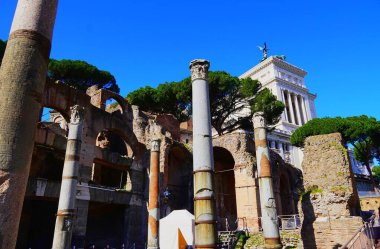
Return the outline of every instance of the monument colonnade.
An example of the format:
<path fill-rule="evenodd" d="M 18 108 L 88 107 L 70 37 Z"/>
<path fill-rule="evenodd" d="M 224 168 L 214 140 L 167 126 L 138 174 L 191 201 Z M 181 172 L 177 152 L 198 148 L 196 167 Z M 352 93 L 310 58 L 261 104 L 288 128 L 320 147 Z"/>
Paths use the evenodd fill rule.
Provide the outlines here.
<path fill-rule="evenodd" d="M 295 93 L 290 91 L 291 90 L 281 88 L 281 95 L 284 105 L 285 103 L 286 108 L 284 112 L 285 117 L 288 122 L 297 125 L 302 125 L 306 123 L 307 121 L 311 119 L 311 115 L 310 110 L 305 107 L 310 105 L 305 103 L 309 100 L 300 94 Z"/>

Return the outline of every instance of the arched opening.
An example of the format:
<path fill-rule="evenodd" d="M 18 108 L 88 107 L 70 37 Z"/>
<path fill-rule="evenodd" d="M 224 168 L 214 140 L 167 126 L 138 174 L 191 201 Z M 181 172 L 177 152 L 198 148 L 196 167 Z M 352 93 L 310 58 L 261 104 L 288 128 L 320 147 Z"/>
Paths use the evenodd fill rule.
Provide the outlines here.
<path fill-rule="evenodd" d="M 193 179 L 192 156 L 190 152 L 185 148 L 179 145 L 175 145 L 171 147 L 168 156 L 168 162 L 167 166 L 165 170 L 164 179 L 164 189 L 160 192 L 165 192 L 162 206 L 164 216 L 168 215 L 173 210 L 185 209 L 194 214 L 193 195 Z"/>
<path fill-rule="evenodd" d="M 119 115 L 121 116 L 124 112 L 122 104 L 117 100 L 114 98 L 108 98 L 105 102 L 105 109 L 106 111 L 115 115 Z"/>
<path fill-rule="evenodd" d="M 40 119 L 37 124 L 37 128 L 35 132 L 35 142 L 30 169 L 28 183 L 21 216 L 17 242 L 17 248 L 50 248 L 52 244 L 56 214 L 58 206 L 58 199 L 55 193 L 59 193 L 65 155 L 67 139 L 67 121 L 63 113 L 48 107 L 43 107 L 41 111 Z"/>
<path fill-rule="evenodd" d="M 218 230 L 227 230 L 236 229 L 237 210 L 236 205 L 236 200 L 235 181 L 234 170 L 235 162 L 230 152 L 224 148 L 218 147 L 214 147 L 214 159 L 215 181 L 215 188 L 216 204 L 218 224 Z"/>
<path fill-rule="evenodd" d="M 280 190 L 281 206 L 282 210 L 281 211 L 281 215 L 292 215 L 296 213 L 295 208 L 293 194 L 291 190 L 291 186 L 289 176 L 287 172 L 281 172 L 280 177 Z"/>

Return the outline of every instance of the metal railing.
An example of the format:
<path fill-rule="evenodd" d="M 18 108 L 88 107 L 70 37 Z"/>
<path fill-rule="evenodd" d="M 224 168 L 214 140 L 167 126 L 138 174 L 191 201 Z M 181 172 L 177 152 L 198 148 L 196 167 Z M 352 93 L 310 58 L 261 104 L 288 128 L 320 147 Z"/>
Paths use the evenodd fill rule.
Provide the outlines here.
<path fill-rule="evenodd" d="M 301 224 L 300 216 L 297 214 L 293 214 L 295 215 L 280 215 L 278 216 L 279 228 L 281 230 L 295 230 L 300 228 Z"/>
<path fill-rule="evenodd" d="M 375 239 L 374 235 L 373 226 L 375 218 L 374 214 L 369 221 L 364 223 L 364 224 L 354 235 L 341 249 L 374 249 L 375 247 Z"/>

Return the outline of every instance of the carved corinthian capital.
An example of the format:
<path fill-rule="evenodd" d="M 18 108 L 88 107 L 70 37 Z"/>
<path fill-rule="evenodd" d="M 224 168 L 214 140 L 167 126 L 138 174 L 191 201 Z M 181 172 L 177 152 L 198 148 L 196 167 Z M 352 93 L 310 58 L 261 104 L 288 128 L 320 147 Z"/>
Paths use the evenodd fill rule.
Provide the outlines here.
<path fill-rule="evenodd" d="M 78 105 L 73 105 L 75 106 L 70 107 L 71 113 L 70 123 L 73 124 L 77 124 L 83 121 L 84 116 L 85 108 Z"/>
<path fill-rule="evenodd" d="M 266 124 L 265 125 L 264 113 L 262 112 L 257 112 L 255 113 L 254 114 L 252 120 L 253 120 L 253 124 L 254 128 L 265 128 Z"/>
<path fill-rule="evenodd" d="M 197 59 L 190 62 L 191 79 L 192 81 L 198 79 L 205 79 L 205 81 L 208 77 L 208 70 L 210 65 L 209 61 L 202 59 Z"/>
<path fill-rule="evenodd" d="M 152 146 L 151 150 L 152 152 L 156 152 L 160 151 L 160 140 L 158 139 L 154 140 L 152 140 Z"/>

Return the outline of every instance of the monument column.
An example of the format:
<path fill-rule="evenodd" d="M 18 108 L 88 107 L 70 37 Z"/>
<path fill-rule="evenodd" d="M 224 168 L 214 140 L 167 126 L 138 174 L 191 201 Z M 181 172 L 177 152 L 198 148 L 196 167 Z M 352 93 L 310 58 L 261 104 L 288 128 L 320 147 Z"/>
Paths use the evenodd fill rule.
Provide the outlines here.
<path fill-rule="evenodd" d="M 262 217 L 262 226 L 265 243 L 264 248 L 282 248 L 277 219 L 276 203 L 273 188 L 269 152 L 267 145 L 266 127 L 263 112 L 258 112 L 253 115 L 254 135 L 256 151 L 257 167 L 259 182 L 260 202 Z"/>
<path fill-rule="evenodd" d="M 301 98 L 301 104 L 304 116 L 304 120 L 306 124 L 308 122 L 308 118 L 307 111 L 305 105 L 305 99 L 302 95 Z"/>
<path fill-rule="evenodd" d="M 68 137 L 65 157 L 63 169 L 61 187 L 57 214 L 52 249 L 67 249 L 71 248 L 71 242 L 74 219 L 75 214 L 76 194 L 78 180 L 79 164 L 83 126 L 84 112 L 84 108 L 80 106 L 76 105 L 71 108 L 71 117 L 70 122 L 68 125 Z"/>
<path fill-rule="evenodd" d="M 18 2 L 0 71 L 0 181 L 0 249 L 14 249 L 16 244 L 19 223 L 26 189 L 34 144 L 35 132 L 40 113 L 42 95 L 44 90 L 51 46 L 51 42 L 58 1 L 54 0 L 18 0 Z"/>
<path fill-rule="evenodd" d="M 149 215 L 148 220 L 148 249 L 159 249 L 159 221 L 160 217 L 159 202 L 159 158 L 160 144 L 160 140 L 152 140 L 151 153 L 150 170 L 149 177 L 149 202 L 148 211 Z"/>
<path fill-rule="evenodd" d="M 283 102 L 285 106 L 287 105 L 286 102 L 286 101 L 284 93 L 284 89 L 281 89 L 281 94 Z M 285 116 L 285 120 L 288 122 L 289 122 L 288 113 L 287 115 L 286 107 L 284 111 L 283 114 Z"/>
<path fill-rule="evenodd" d="M 208 76 L 209 62 L 206 60 L 199 59 L 191 61 L 190 65 L 192 85 L 193 124 L 193 146 L 194 192 L 195 237 L 195 248 L 202 248 L 206 249 L 216 248 L 217 239 L 216 234 L 215 205 L 214 188 L 213 184 L 214 180 L 214 169 L 211 127 L 211 120 L 209 96 L 208 81 Z"/>
<path fill-rule="evenodd" d="M 293 111 L 292 97 L 291 93 L 288 91 L 287 90 L 288 96 L 289 110 L 291 118 L 291 123 L 296 124 L 295 120 L 294 109 Z"/>
<path fill-rule="evenodd" d="M 294 94 L 294 100 L 296 111 L 297 119 L 298 121 L 298 125 L 302 125 L 302 120 L 300 112 L 299 102 L 298 99 L 298 95 Z"/>

